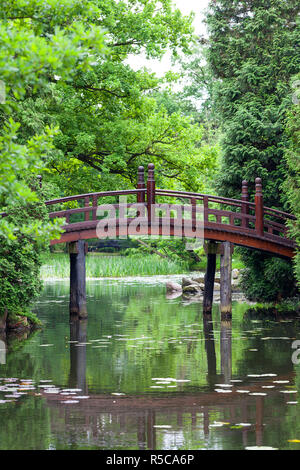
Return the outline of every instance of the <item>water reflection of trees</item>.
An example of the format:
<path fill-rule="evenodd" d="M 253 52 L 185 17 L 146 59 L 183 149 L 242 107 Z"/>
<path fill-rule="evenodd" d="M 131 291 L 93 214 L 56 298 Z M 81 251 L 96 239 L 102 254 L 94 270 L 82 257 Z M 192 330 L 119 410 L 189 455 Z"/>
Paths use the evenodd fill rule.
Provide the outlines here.
<path fill-rule="evenodd" d="M 52 444 L 57 448 L 124 448 L 157 449 L 182 447 L 191 449 L 218 446 L 221 438 L 217 438 L 212 425 L 215 421 L 252 423 L 252 427 L 236 431 L 224 429 L 230 437 L 222 441 L 222 446 L 232 448 L 241 446 L 241 432 L 244 446 L 265 443 L 263 419 L 272 407 L 280 402 L 269 396 L 266 402 L 264 397 L 247 397 L 235 394 L 217 394 L 214 390 L 216 383 L 229 383 L 232 378 L 245 377 L 248 372 L 292 372 L 290 342 L 261 341 L 261 330 L 256 337 L 257 324 L 255 318 L 243 317 L 244 307 L 234 307 L 233 324 L 220 322 L 217 311 L 210 317 L 203 318 L 199 304 L 183 306 L 180 300 L 166 302 L 160 290 L 125 286 L 118 295 L 118 289 L 98 290 L 89 307 L 89 321 L 74 321 L 69 325 L 67 307 L 54 303 L 50 307 L 45 301 L 48 322 L 52 320 L 56 327 L 38 334 L 47 342 L 55 344 L 55 353 L 50 347 L 39 356 L 36 345 L 32 344 L 25 353 L 14 355 L 14 359 L 9 359 L 8 369 L 10 374 L 18 376 L 22 370 L 25 376 L 39 378 L 42 370 L 59 385 L 68 383 L 71 388 L 81 388 L 84 394 L 90 394 L 90 399 L 81 401 L 78 405 L 63 405 L 60 398 L 53 399 L 47 398 L 47 408 L 40 402 L 40 417 L 37 421 L 41 429 L 49 428 Z M 132 338 L 151 335 L 153 350 L 145 350 L 145 341 L 135 341 L 135 349 L 129 341 L 113 342 L 106 350 L 92 350 L 90 346 L 70 344 L 68 361 L 66 340 L 77 341 L 83 344 L 91 338 L 123 332 L 125 328 Z M 191 386 L 184 387 L 180 392 L 151 395 L 145 388 L 153 376 L 159 377 L 158 370 L 169 371 L 169 376 L 192 378 Z M 264 321 L 258 326 L 264 329 L 266 336 L 286 336 L 292 338 L 295 334 L 295 324 Z M 274 429 L 280 436 L 285 412 L 290 426 L 293 421 L 292 412 L 281 410 L 278 405 L 278 420 Z M 22 403 L 18 426 L 34 404 L 32 397 Z M 44 441 L 34 434 L 29 444 L 34 446 L 33 439 L 44 449 L 49 443 L 45 437 Z M 128 393 L 126 397 L 114 397 L 109 394 L 118 386 L 121 391 Z M 14 420 L 13 410 L 11 410 L 2 418 Z M 4 438 L 4 429 L 0 438 L 14 449 L 13 443 Z M 259 354 L 248 353 L 250 348 L 259 348 Z M 169 424 L 171 428 L 155 427 Z M 24 425 L 28 435 L 30 425 Z M 138 386 L 132 385 L 135 379 Z"/>
<path fill-rule="evenodd" d="M 223 396 L 218 395 L 214 392 L 207 392 L 202 394 L 188 393 L 167 397 L 135 396 L 118 398 L 107 395 L 92 394 L 89 400 L 81 402 L 73 408 L 66 407 L 64 411 L 63 422 L 68 441 L 82 442 L 92 447 L 122 449 L 133 447 L 139 449 L 147 449 L 180 448 L 180 446 L 191 449 L 205 447 L 210 437 L 210 426 L 217 418 L 230 416 L 232 422 L 241 416 L 243 422 L 253 422 L 253 430 L 244 429 L 242 434 L 243 446 L 248 445 L 248 433 L 255 432 L 257 445 L 263 445 L 263 397 L 256 397 L 253 416 L 253 407 L 248 406 L 250 402 L 249 397 Z M 220 345 L 221 374 L 217 375 L 216 347 L 214 337 L 213 320 L 211 316 L 205 316 L 203 320 L 208 379 L 213 387 L 217 379 L 230 384 L 232 362 L 231 344 L 232 322 L 221 322 Z M 86 379 L 86 341 L 87 321 L 73 320 L 70 324 L 70 341 L 79 341 L 83 344 L 80 348 L 71 342 L 70 355 L 70 386 L 80 388 L 88 394 Z M 52 432 L 60 434 L 62 430 L 62 422 L 57 428 L 52 420 Z M 58 396 L 56 401 L 51 398 L 50 407 L 62 406 Z M 199 447 L 194 444 L 198 442 Z"/>

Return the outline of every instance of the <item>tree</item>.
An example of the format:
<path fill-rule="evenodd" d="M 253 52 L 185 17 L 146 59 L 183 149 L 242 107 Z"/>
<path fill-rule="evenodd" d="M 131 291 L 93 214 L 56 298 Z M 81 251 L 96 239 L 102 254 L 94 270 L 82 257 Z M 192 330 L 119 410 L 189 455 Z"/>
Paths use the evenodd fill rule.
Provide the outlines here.
<path fill-rule="evenodd" d="M 40 291 L 41 285 L 39 278 L 40 256 L 49 244 L 49 239 L 57 237 L 60 232 L 59 220 L 49 221 L 42 194 L 38 193 L 36 176 L 43 163 L 43 159 L 53 151 L 53 138 L 58 128 L 45 125 L 35 132 L 21 139 L 22 127 L 15 119 L 21 111 L 29 93 L 42 94 L 46 88 L 50 77 L 57 73 L 69 79 L 75 70 L 87 70 L 95 59 L 95 50 L 98 58 L 104 46 L 104 39 L 102 27 L 95 24 L 89 24 L 86 19 L 92 17 L 96 19 L 100 13 L 94 0 L 83 3 L 78 0 L 50 0 L 46 2 L 42 0 L 4 0 L 1 5 L 0 20 L 0 69 L 1 91 L 0 120 L 0 210 L 8 214 L 0 219 L 0 293 L 0 318 L 2 328 L 7 318 L 11 320 L 17 314 L 24 314 L 30 306 L 32 301 Z"/>
<path fill-rule="evenodd" d="M 28 176 L 39 171 L 42 164 L 42 157 L 52 151 L 52 139 L 57 130 L 46 125 L 40 127 L 39 133 L 33 132 L 24 139 L 20 139 L 20 125 L 14 121 L 29 93 L 42 93 L 45 89 L 50 77 L 59 74 L 66 78 L 71 76 L 75 70 L 86 70 L 95 59 L 94 54 L 97 50 L 97 57 L 103 49 L 104 43 L 103 29 L 98 25 L 86 23 L 86 19 L 92 17 L 96 18 L 99 12 L 95 1 L 87 1 L 84 5 L 78 0 L 50 0 L 46 3 L 41 0 L 16 1 L 4 0 L 1 5 L 0 20 L 0 77 L 2 88 L 0 114 L 0 149 L 1 153 L 0 172 L 0 209 L 6 211 L 15 200 L 23 203 L 37 201 L 37 196 L 28 184 Z M 15 231 L 19 229 L 8 224 L 7 219 L 0 218 L 0 234 L 11 239 L 16 239 Z M 44 229 L 40 225 L 40 233 Z"/>
<path fill-rule="evenodd" d="M 297 254 L 295 258 L 295 270 L 298 283 L 300 285 L 300 253 L 299 249 L 300 243 L 300 157 L 299 153 L 300 143 L 300 95 L 299 91 L 300 81 L 300 73 L 292 79 L 293 103 L 287 114 L 287 119 L 286 132 L 289 138 L 289 145 L 285 152 L 285 156 L 287 165 L 286 174 L 286 178 L 283 185 L 283 189 L 287 196 L 291 212 L 296 216 L 296 221 L 290 224 L 291 234 L 297 242 L 298 246 Z"/>
<path fill-rule="evenodd" d="M 135 0 L 121 1 L 107 0 L 103 2 L 96 2 L 101 12 L 96 17 L 89 15 L 89 24 L 101 26 L 105 32 L 106 44 L 105 55 L 99 54 L 89 70 L 77 69 L 70 79 L 58 73 L 49 75 L 48 84 L 41 93 L 29 88 L 18 117 L 22 125 L 20 138 L 24 141 L 35 132 L 40 132 L 46 125 L 59 126 L 60 132 L 54 139 L 55 146 L 44 161 L 49 177 L 60 184 L 63 192 L 68 193 L 131 186 L 136 183 L 137 166 L 153 161 L 156 165 L 161 184 L 173 187 L 174 179 L 179 186 L 190 189 L 203 189 L 201 174 L 215 167 L 216 150 L 201 145 L 203 133 L 201 126 L 179 110 L 170 114 L 165 107 L 156 100 L 153 92 L 172 77 L 169 73 L 165 79 L 159 79 L 145 69 L 134 71 L 128 64 L 128 57 L 144 51 L 148 57 L 161 57 L 169 47 L 176 58 L 179 50 L 189 53 L 192 34 L 191 17 L 183 17 L 179 11 L 173 9 L 171 0 Z M 52 24 L 56 22 L 53 16 Z"/>
<path fill-rule="evenodd" d="M 295 0 L 249 0 L 242 2 L 235 0 L 217 0 L 210 3 L 210 10 L 207 19 L 209 34 L 209 45 L 208 58 L 213 75 L 217 81 L 214 87 L 216 106 L 221 118 L 224 131 L 222 165 L 218 181 L 218 190 L 223 196 L 240 197 L 241 180 L 249 180 L 253 195 L 255 177 L 262 177 L 265 205 L 279 209 L 286 208 L 286 199 L 280 188 L 285 175 L 286 165 L 284 154 L 287 143 L 287 138 L 284 132 L 286 110 L 290 101 L 289 80 L 299 70 L 300 58 L 296 51 L 299 44 L 299 2 Z M 273 283 L 268 276 L 271 264 L 278 273 L 277 259 L 268 260 L 268 270 L 265 271 L 263 254 L 243 250 L 243 258 L 249 269 L 245 274 L 254 282 L 248 282 L 248 293 L 251 297 L 263 298 L 264 283 L 268 292 Z M 273 285 L 273 299 L 279 294 L 279 285 Z M 261 270 L 254 277 L 253 265 L 261 265 Z M 292 266 L 288 264 L 283 270 L 291 272 Z M 254 293 L 261 292 L 258 297 Z"/>

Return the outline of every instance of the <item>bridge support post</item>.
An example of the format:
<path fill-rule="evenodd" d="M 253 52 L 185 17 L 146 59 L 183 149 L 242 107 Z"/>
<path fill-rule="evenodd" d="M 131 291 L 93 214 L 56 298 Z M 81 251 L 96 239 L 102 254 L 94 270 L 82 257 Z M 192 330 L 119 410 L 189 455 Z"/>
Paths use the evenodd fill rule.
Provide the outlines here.
<path fill-rule="evenodd" d="M 221 247 L 220 264 L 220 300 L 221 320 L 226 320 L 231 318 L 232 314 L 232 288 L 231 284 L 232 268 L 232 257 L 233 247 L 231 243 L 226 241 L 222 243 Z"/>
<path fill-rule="evenodd" d="M 210 315 L 212 312 L 213 299 L 214 285 L 216 265 L 216 257 L 218 245 L 214 242 L 210 241 L 206 243 L 207 265 L 205 277 L 205 281 L 203 303 L 203 315 Z"/>
<path fill-rule="evenodd" d="M 70 311 L 70 315 L 76 315 L 82 318 L 87 317 L 86 296 L 86 272 L 85 257 L 87 249 L 87 243 L 83 240 L 78 240 L 77 242 L 73 242 L 68 244 L 70 259 L 70 305 L 69 307 Z"/>

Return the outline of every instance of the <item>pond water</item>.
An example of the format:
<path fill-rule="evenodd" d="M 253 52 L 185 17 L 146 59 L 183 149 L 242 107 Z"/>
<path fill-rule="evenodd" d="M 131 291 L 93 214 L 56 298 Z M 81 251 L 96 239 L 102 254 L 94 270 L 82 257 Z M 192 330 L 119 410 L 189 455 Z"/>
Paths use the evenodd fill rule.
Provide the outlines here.
<path fill-rule="evenodd" d="M 104 449 L 108 450 L 151 449 L 163 450 L 230 449 L 243 449 L 256 446 L 264 446 L 281 449 L 300 449 L 300 367 L 292 362 L 293 342 L 300 337 L 300 320 L 284 318 L 261 318 L 249 311 L 250 306 L 241 302 L 234 302 L 232 322 L 221 322 L 217 303 L 211 318 L 203 319 L 201 303 L 183 301 L 181 297 L 167 300 L 163 282 L 139 281 L 123 282 L 116 280 L 89 280 L 88 285 L 88 320 L 70 322 L 68 311 L 68 282 L 48 282 L 34 309 L 45 326 L 24 341 L 8 342 L 6 355 L 2 350 L 0 364 L 0 419 L 3 424 L 0 429 L 0 449 Z"/>

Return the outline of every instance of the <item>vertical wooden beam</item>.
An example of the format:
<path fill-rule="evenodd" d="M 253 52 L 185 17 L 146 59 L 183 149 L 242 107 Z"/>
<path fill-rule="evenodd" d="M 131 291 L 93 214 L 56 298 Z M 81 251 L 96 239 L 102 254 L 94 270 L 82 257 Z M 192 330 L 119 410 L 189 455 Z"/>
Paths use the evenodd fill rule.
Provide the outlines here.
<path fill-rule="evenodd" d="M 204 218 L 204 227 L 205 225 L 205 224 L 209 222 L 208 215 L 208 196 L 203 196 L 203 202 Z"/>
<path fill-rule="evenodd" d="M 263 220 L 264 216 L 263 211 L 263 203 L 262 186 L 262 182 L 261 178 L 256 178 L 255 183 L 255 190 L 256 188 L 255 197 L 255 218 L 256 216 L 255 225 L 256 233 L 261 236 L 263 235 L 264 231 L 264 224 Z"/>
<path fill-rule="evenodd" d="M 196 221 L 197 215 L 197 200 L 195 198 L 191 198 L 190 202 L 192 207 L 191 215 L 192 223 L 192 231 L 194 232 L 196 231 L 196 227 L 197 219 Z"/>
<path fill-rule="evenodd" d="M 98 197 L 95 195 L 93 195 L 92 198 L 92 204 L 93 208 L 92 213 L 92 220 L 96 220 L 97 218 L 97 211 L 98 201 Z"/>
<path fill-rule="evenodd" d="M 243 180 L 242 183 L 242 192 L 241 199 L 243 202 L 241 209 L 242 215 L 244 215 L 241 225 L 243 227 L 249 227 L 249 219 L 244 216 L 247 216 L 249 213 L 249 207 L 247 203 L 249 202 L 248 186 L 248 182 L 245 180 Z"/>
<path fill-rule="evenodd" d="M 87 210 L 84 214 L 84 219 L 85 221 L 89 221 L 90 217 L 90 212 L 88 211 Z M 89 196 L 86 196 L 84 199 L 84 204 L 85 208 L 89 207 Z"/>
<path fill-rule="evenodd" d="M 154 203 L 155 205 L 155 185 L 154 168 L 155 168 L 153 163 L 148 164 L 148 170 L 147 191 L 147 200 L 148 220 L 148 224 L 151 225 L 151 208 Z"/>
<path fill-rule="evenodd" d="M 229 242 L 223 242 L 221 246 L 220 265 L 220 299 L 221 319 L 230 319 L 232 314 L 232 289 L 231 285 L 232 267 L 232 244 Z"/>
<path fill-rule="evenodd" d="M 138 176 L 137 189 L 145 189 L 145 185 L 144 168 L 143 166 L 139 166 L 138 169 Z M 137 194 L 137 203 L 139 204 L 143 204 L 144 206 L 145 200 L 145 192 L 142 192 Z M 145 217 L 145 206 L 138 211 L 138 212 L 137 216 L 141 217 Z"/>
<path fill-rule="evenodd" d="M 86 248 L 87 246 L 84 240 L 79 240 L 76 242 L 69 243 L 70 265 L 70 315 L 77 315 L 82 318 L 87 317 L 86 296 L 86 271 L 85 260 Z"/>
<path fill-rule="evenodd" d="M 213 298 L 214 284 L 216 265 L 216 261 L 217 245 L 215 242 L 210 241 L 206 243 L 207 260 L 207 264 L 205 278 L 205 282 L 203 304 L 203 314 L 207 315 L 212 313 Z"/>
<path fill-rule="evenodd" d="M 145 189 L 144 169 L 144 167 L 143 166 L 139 166 L 138 169 L 138 176 L 137 189 Z M 145 201 L 145 192 L 141 192 L 137 194 L 137 203 L 144 203 Z"/>

